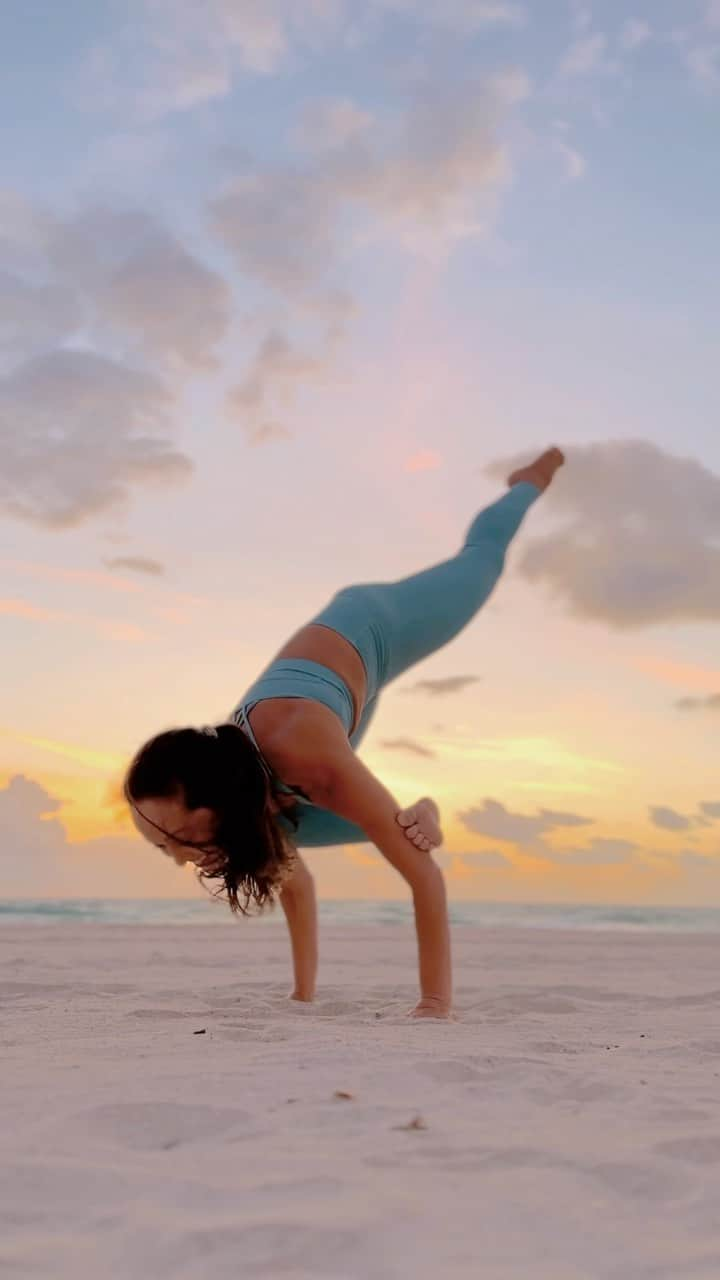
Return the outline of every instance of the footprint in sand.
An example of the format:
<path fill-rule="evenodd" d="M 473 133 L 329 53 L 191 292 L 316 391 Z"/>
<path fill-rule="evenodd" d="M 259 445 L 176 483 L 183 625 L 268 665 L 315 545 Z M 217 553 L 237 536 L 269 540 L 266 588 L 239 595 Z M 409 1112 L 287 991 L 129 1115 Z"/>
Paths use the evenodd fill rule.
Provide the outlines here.
<path fill-rule="evenodd" d="M 696 1165 L 712 1165 L 720 1163 L 720 1135 L 699 1135 L 693 1137 L 676 1139 L 662 1142 L 653 1147 L 657 1153 Z"/>
<path fill-rule="evenodd" d="M 241 1227 L 217 1227 L 176 1233 L 174 1239 L 165 1241 L 154 1239 L 143 1241 L 143 1257 L 150 1259 L 154 1273 L 184 1277 L 211 1274 L 215 1280 L 234 1280 L 239 1274 L 246 1278 L 290 1276 L 303 1280 L 330 1277 L 334 1280 L 358 1280 L 371 1274 L 375 1280 L 389 1280 L 398 1273 L 386 1268 L 379 1244 L 373 1241 L 371 1233 L 355 1229 L 312 1227 L 299 1223 L 271 1222 Z"/>
<path fill-rule="evenodd" d="M 527 1169 L 546 1170 L 552 1167 L 562 1168 L 569 1163 L 564 1159 L 544 1150 L 527 1147 L 517 1147 L 504 1149 L 478 1148 L 474 1154 L 478 1163 L 473 1167 L 494 1170 L 523 1170 Z"/>
<path fill-rule="evenodd" d="M 528 1094 L 535 1101 L 545 1104 L 581 1103 L 586 1105 L 590 1103 L 619 1096 L 623 1091 L 619 1086 L 611 1085 L 600 1082 L 584 1081 L 568 1076 L 561 1081 L 558 1088 L 542 1086 L 528 1089 Z"/>
<path fill-rule="evenodd" d="M 31 982 L 5 982 L 0 985 L 0 999 L 4 1000 L 14 998 L 21 999 L 26 996 L 36 997 L 41 996 L 46 997 L 51 995 L 55 996 L 61 993 L 77 995 L 78 985 L 68 984 L 58 984 Z M 50 1003 L 47 999 L 44 1003 Z"/>
<path fill-rule="evenodd" d="M 80 1203 L 86 1211 L 104 1203 L 121 1204 L 128 1194 L 127 1179 L 114 1170 L 80 1164 L 69 1164 L 66 1160 L 54 1165 L 45 1152 L 40 1162 L 29 1161 L 5 1164 L 0 1170 L 0 1204 L 2 1208 L 2 1219 L 6 1222 L 14 1214 L 19 1225 L 24 1216 L 36 1213 L 45 1224 L 76 1212 Z"/>
<path fill-rule="evenodd" d="M 528 1047 L 538 1053 L 571 1056 L 577 1055 L 580 1051 L 577 1049 L 556 1041 L 540 1041 L 531 1043 Z"/>
<path fill-rule="evenodd" d="M 669 1124 L 690 1126 L 711 1123 L 712 1119 L 711 1113 L 698 1108 L 678 1106 L 658 1108 L 652 1112 L 652 1119 L 660 1124 Z"/>
<path fill-rule="evenodd" d="M 445 1083 L 452 1084 L 477 1081 L 484 1078 L 481 1072 L 469 1065 L 461 1062 L 449 1060 L 436 1062 L 420 1063 L 416 1065 L 417 1072 L 439 1083 Z"/>
<path fill-rule="evenodd" d="M 220 1134 L 235 1135 L 241 1126 L 246 1136 L 258 1132 L 248 1113 L 238 1109 L 220 1108 L 199 1104 L 153 1103 L 123 1103 L 109 1104 L 86 1111 L 77 1117 L 77 1125 L 83 1129 L 91 1139 L 112 1142 L 127 1148 L 139 1150 L 169 1150 L 179 1146 L 202 1141 Z"/>
<path fill-rule="evenodd" d="M 547 1014 L 551 1015 L 576 1013 L 578 1006 L 575 1002 L 546 992 L 540 992 L 523 995 L 506 995 L 491 998 L 484 1006 L 475 1006 L 483 1015 L 492 1018 L 514 1018 L 539 1014 Z"/>
<path fill-rule="evenodd" d="M 160 1009 L 150 1008 L 130 1010 L 128 1015 L 137 1018 L 159 1020 L 200 1019 L 207 1017 L 209 1011 L 175 1010 L 163 1008 Z"/>
<path fill-rule="evenodd" d="M 315 1017 L 322 1018 L 336 1018 L 351 1015 L 356 1017 L 364 1012 L 356 1003 L 346 1000 L 328 999 L 315 1001 L 309 1008 L 309 1012 Z"/>
<path fill-rule="evenodd" d="M 675 1199 L 686 1191 L 686 1181 L 652 1165 L 628 1162 L 615 1162 L 605 1161 L 593 1166 L 584 1166 L 584 1171 L 599 1181 L 606 1187 L 615 1192 L 624 1200 L 666 1201 Z"/>
<path fill-rule="evenodd" d="M 461 1148 L 424 1142 L 413 1148 L 404 1147 L 401 1156 L 397 1154 L 369 1157 L 365 1158 L 364 1163 L 376 1167 L 407 1167 L 411 1165 L 428 1165 L 435 1169 L 456 1173 L 485 1173 L 522 1171 L 531 1170 L 546 1171 L 552 1168 L 566 1168 L 574 1169 L 574 1165 L 562 1157 L 548 1151 L 528 1147 L 504 1148 L 477 1146 Z"/>

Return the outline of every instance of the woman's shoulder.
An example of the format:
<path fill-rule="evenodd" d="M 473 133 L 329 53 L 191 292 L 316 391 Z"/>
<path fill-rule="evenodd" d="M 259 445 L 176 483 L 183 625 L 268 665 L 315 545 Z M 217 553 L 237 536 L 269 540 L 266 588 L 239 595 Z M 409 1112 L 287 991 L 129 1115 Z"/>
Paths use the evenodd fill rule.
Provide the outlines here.
<path fill-rule="evenodd" d="M 330 770 L 339 757 L 352 750 L 345 727 L 337 714 L 323 704 L 303 699 L 277 699 L 275 708 L 263 702 L 252 710 L 253 728 L 264 756 L 277 776 L 302 790 L 312 798 L 324 787 Z"/>

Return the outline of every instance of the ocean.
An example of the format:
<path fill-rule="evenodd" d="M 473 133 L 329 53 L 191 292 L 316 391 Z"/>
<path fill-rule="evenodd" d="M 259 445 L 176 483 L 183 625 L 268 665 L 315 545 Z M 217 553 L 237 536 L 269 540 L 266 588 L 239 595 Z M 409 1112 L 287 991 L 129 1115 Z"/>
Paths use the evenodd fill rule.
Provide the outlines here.
<path fill-rule="evenodd" d="M 478 927 L 515 927 L 543 929 L 650 931 L 704 933 L 720 933 L 720 908 L 579 904 L 532 904 L 479 902 L 450 904 L 451 924 Z M 119 925 L 237 925 L 237 921 L 224 904 L 207 899 L 176 900 L 41 900 L 0 900 L 0 926 L 79 923 Z M 329 925 L 412 925 L 412 904 L 396 901 L 356 901 L 320 900 L 319 907 L 321 921 Z M 269 927 L 284 923 L 280 909 L 253 923 Z"/>

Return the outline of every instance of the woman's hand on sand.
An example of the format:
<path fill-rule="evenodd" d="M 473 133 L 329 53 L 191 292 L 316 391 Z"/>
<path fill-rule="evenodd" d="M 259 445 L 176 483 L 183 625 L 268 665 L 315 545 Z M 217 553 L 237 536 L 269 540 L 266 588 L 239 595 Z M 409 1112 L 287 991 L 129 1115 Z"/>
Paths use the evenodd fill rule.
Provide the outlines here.
<path fill-rule="evenodd" d="M 408 1016 L 414 1019 L 432 1019 L 448 1021 L 457 1021 L 456 1016 L 447 1002 L 435 997 L 422 997 L 414 1009 L 410 1010 Z"/>
<path fill-rule="evenodd" d="M 439 823 L 440 817 L 438 807 L 430 797 L 423 797 L 413 805 L 399 812 L 396 816 L 396 821 L 404 829 L 406 837 L 419 849 L 427 852 L 442 844 L 444 839 Z"/>

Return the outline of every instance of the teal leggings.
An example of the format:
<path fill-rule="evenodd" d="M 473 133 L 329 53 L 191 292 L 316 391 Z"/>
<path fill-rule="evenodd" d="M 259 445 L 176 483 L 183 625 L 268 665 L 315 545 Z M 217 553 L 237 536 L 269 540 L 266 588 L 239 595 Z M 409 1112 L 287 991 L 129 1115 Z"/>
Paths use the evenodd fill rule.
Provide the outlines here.
<path fill-rule="evenodd" d="M 356 749 L 377 709 L 381 690 L 406 671 L 448 644 L 469 624 L 487 600 L 502 573 L 506 552 L 528 509 L 539 496 L 539 489 L 528 483 L 521 483 L 508 490 L 501 499 L 483 510 L 474 518 L 460 551 L 454 557 L 397 582 L 360 584 L 343 589 L 313 621 L 331 627 L 351 642 L 363 658 L 368 680 L 368 696 L 358 725 L 349 742 Z M 295 838 L 299 848 L 369 841 L 365 832 L 345 819 L 317 807 L 299 804 L 300 826 Z"/>

